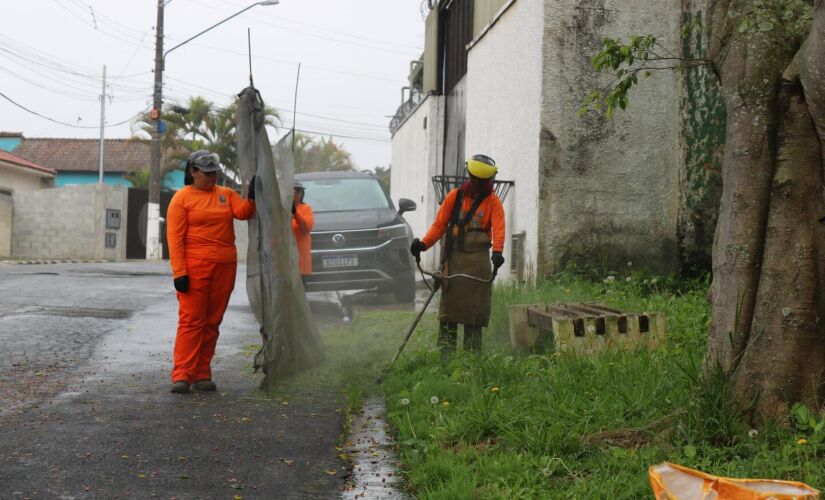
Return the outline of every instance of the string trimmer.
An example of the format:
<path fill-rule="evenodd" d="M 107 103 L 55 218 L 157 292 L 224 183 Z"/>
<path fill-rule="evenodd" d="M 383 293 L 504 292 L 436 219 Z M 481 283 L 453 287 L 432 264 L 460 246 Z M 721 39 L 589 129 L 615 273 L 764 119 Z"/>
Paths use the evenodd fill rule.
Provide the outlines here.
<path fill-rule="evenodd" d="M 380 385 L 384 376 L 391 368 L 403 351 L 415 329 L 423 316 L 434 296 L 441 286 L 443 280 L 448 279 L 462 278 L 486 284 L 494 281 L 497 275 L 498 267 L 494 267 L 491 277 L 488 279 L 483 279 L 470 275 L 459 273 L 445 276 L 439 271 L 432 272 L 423 270 L 420 263 L 420 255 L 416 255 L 415 258 L 417 267 L 430 291 L 430 292 L 421 309 L 410 326 L 403 340 L 396 353 L 382 372 L 382 374 L 377 381 Z M 433 286 L 428 285 L 425 274 L 433 278 Z"/>

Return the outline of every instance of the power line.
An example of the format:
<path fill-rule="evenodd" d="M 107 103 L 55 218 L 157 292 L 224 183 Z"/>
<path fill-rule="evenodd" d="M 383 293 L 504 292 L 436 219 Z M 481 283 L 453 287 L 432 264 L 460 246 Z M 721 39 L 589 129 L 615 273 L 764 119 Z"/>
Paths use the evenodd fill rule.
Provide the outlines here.
<path fill-rule="evenodd" d="M 409 51 L 405 51 L 389 48 L 376 46 L 344 39 L 315 34 L 281 25 L 274 24 L 257 18 L 256 22 L 282 30 L 291 32 L 306 36 L 360 47 L 375 50 L 403 54 L 412 57 L 417 56 Z M 231 11 L 215 7 L 196 0 L 190 0 L 194 3 L 220 12 L 231 13 Z"/>
<path fill-rule="evenodd" d="M 57 124 L 74 128 L 87 129 L 98 129 L 100 126 L 83 126 L 61 121 L 39 113 L 15 101 L 0 91 L 0 96 L 8 101 L 15 106 L 33 115 Z M 111 128 L 131 122 L 135 118 L 134 117 L 115 123 L 105 125 L 105 128 Z"/>
<path fill-rule="evenodd" d="M 387 139 L 360 137 L 340 134 L 299 129 L 296 128 L 295 131 L 303 133 L 312 134 L 326 136 L 342 138 L 357 140 L 379 142 L 390 143 L 393 141 Z"/>
<path fill-rule="evenodd" d="M 386 129 L 387 126 L 382 124 L 369 123 L 342 119 L 312 113 L 297 111 L 298 115 L 306 116 L 330 121 L 363 126 L 380 129 Z M 222 95 L 222 93 L 216 90 L 196 84 L 175 78 L 167 75 L 167 79 L 177 82 L 181 84 L 217 95 Z M 282 112 L 287 113 L 291 112 L 292 110 L 276 106 L 274 107 Z"/>
<path fill-rule="evenodd" d="M 320 26 L 307 23 L 279 16 L 268 11 L 263 11 L 261 14 L 275 19 L 300 25 L 319 30 L 337 34 L 357 39 L 401 47 L 420 51 L 421 49 L 416 46 L 385 40 L 361 36 Z M 244 4 L 232 1 L 236 5 L 241 6 Z"/>
<path fill-rule="evenodd" d="M 21 45 L 9 42 L 9 39 L 0 35 L 0 51 L 4 52 L 13 57 L 24 60 L 28 62 L 52 71 L 70 75 L 80 78 L 90 80 L 96 83 L 100 77 L 95 71 L 79 66 L 71 67 L 71 64 L 31 48 Z M 127 79 L 151 74 L 150 70 L 142 72 L 128 75 L 123 75 L 117 78 Z M 121 84 L 117 84 L 125 88 L 127 87 Z"/>

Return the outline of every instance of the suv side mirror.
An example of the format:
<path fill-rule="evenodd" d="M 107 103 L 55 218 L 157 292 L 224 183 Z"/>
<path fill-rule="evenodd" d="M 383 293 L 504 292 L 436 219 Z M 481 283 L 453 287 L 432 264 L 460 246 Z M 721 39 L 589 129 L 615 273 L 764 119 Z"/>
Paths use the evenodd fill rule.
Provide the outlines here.
<path fill-rule="evenodd" d="M 402 197 L 399 201 L 399 205 L 398 214 L 401 215 L 406 212 L 416 211 L 418 205 L 413 201 Z"/>

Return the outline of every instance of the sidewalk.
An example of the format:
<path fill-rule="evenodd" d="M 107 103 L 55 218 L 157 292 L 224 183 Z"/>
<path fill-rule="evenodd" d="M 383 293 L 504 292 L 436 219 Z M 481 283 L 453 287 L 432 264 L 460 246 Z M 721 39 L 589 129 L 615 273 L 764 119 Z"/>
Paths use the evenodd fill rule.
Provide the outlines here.
<path fill-rule="evenodd" d="M 286 394 L 269 401 L 256 392 L 258 378 L 251 375 L 251 356 L 259 342 L 258 328 L 246 301 L 243 267 L 239 269 L 238 282 L 225 319 L 213 369 L 219 392 L 211 394 L 172 395 L 168 391 L 177 304 L 172 293 L 165 293 L 144 309 L 127 319 L 112 321 L 114 328 L 97 346 L 88 362 L 73 373 L 68 389 L 46 403 L 0 419 L 0 498 L 173 498 L 180 499 L 337 498 L 346 474 L 345 464 L 336 458 L 335 444 L 342 431 L 341 395 L 333 391 L 287 399 Z M 159 276 L 157 286 L 168 290 L 167 276 Z"/>

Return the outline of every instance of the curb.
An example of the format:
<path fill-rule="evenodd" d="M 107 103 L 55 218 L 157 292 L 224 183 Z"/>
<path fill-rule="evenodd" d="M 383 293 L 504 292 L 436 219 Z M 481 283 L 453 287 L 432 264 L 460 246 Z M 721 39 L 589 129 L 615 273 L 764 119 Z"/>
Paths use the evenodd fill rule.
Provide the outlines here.
<path fill-rule="evenodd" d="M 84 263 L 82 264 L 91 263 L 107 263 L 118 262 L 114 260 L 95 260 L 73 259 L 34 259 L 30 260 L 4 260 L 0 261 L 0 264 L 21 265 L 32 265 L 55 264 L 64 264 L 68 263 L 77 264 Z"/>

